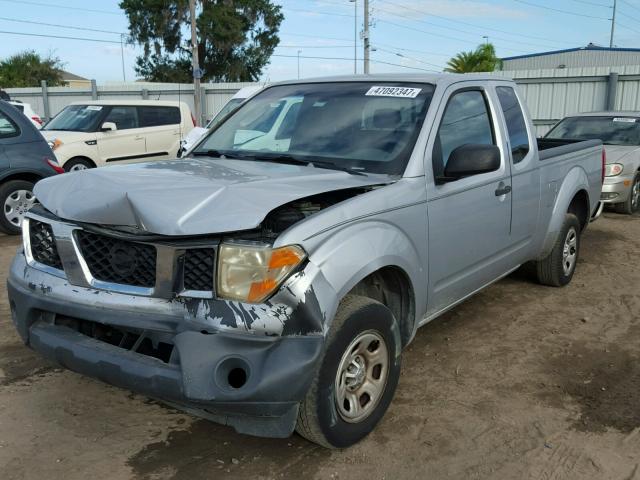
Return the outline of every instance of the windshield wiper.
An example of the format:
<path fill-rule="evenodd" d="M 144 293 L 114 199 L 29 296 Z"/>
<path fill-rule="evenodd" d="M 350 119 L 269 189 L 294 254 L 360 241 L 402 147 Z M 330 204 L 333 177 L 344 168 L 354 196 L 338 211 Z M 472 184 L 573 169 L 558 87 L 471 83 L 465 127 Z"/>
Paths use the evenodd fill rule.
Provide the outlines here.
<path fill-rule="evenodd" d="M 247 155 L 241 158 L 259 161 L 264 161 L 278 163 L 290 163 L 298 165 L 313 166 L 318 168 L 322 168 L 343 171 L 353 175 L 367 176 L 364 173 L 345 167 L 338 165 L 332 162 L 313 159 L 307 159 L 287 154 L 277 154 L 275 155 Z"/>

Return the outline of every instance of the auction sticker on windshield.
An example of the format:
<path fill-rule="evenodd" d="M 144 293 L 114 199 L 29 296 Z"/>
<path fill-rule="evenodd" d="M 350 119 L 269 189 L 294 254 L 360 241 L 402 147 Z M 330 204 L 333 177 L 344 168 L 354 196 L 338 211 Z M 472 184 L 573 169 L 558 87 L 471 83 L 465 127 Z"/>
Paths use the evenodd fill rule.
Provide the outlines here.
<path fill-rule="evenodd" d="M 633 123 L 637 122 L 635 118 L 623 117 L 617 117 L 612 119 L 615 122 Z"/>
<path fill-rule="evenodd" d="M 86 110 L 97 111 L 98 111 L 102 110 L 102 106 L 97 106 L 91 105 L 86 107 Z"/>
<path fill-rule="evenodd" d="M 372 86 L 365 95 L 368 96 L 379 96 L 392 97 L 411 98 L 415 98 L 421 92 L 422 88 L 393 87 L 386 86 Z"/>

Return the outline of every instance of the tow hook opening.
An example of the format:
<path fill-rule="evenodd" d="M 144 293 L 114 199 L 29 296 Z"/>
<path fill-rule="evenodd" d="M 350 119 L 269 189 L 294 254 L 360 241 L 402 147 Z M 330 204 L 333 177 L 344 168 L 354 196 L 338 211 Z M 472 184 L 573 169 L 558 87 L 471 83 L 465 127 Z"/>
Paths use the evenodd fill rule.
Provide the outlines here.
<path fill-rule="evenodd" d="M 250 376 L 250 368 L 248 363 L 244 358 L 238 357 L 228 357 L 220 362 L 216 370 L 215 380 L 219 387 L 228 390 L 239 390 L 247 384 Z"/>

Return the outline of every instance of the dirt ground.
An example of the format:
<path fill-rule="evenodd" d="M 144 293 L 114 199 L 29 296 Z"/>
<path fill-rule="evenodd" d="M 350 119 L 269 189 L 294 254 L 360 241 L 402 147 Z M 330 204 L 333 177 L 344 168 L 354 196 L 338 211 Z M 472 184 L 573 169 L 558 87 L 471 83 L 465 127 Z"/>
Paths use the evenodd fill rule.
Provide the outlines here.
<path fill-rule="evenodd" d="M 239 436 L 231 429 L 196 419 L 143 397 L 54 367 L 22 345 L 12 327 L 5 293 L 0 299 L 0 479 L 163 479 L 236 478 L 401 479 L 405 478 L 504 479 L 607 479 L 640 480 L 640 219 L 608 213 L 584 234 L 579 268 L 570 287 L 558 289 L 534 285 L 522 271 L 514 274 L 421 329 L 403 357 L 403 372 L 395 399 L 378 429 L 357 446 L 343 451 L 327 451 L 295 436 L 284 441 Z M 0 236 L 0 270 L 4 276 L 19 240 Z"/>

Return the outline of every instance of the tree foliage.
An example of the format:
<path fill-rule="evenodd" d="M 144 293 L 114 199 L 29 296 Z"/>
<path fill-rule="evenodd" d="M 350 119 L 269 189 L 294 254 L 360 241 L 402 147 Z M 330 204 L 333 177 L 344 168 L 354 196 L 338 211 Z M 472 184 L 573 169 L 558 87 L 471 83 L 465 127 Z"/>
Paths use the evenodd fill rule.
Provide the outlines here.
<path fill-rule="evenodd" d="M 477 47 L 475 51 L 463 52 L 459 53 L 447 62 L 446 72 L 457 73 L 484 72 L 492 72 L 501 67 L 501 60 L 496 57 L 495 49 L 492 44 L 488 43 Z"/>
<path fill-rule="evenodd" d="M 279 42 L 278 31 L 284 17 L 279 6 L 272 4 L 270 0 L 197 0 L 197 44 L 200 67 L 204 72 L 203 81 L 257 81 Z M 188 82 L 192 79 L 191 65 L 190 16 L 188 0 L 121 0 L 120 6 L 127 14 L 132 41 L 144 46 L 144 54 L 137 59 L 136 73 L 150 81 Z"/>
<path fill-rule="evenodd" d="M 4 88 L 27 87 L 36 87 L 40 86 L 42 80 L 46 80 L 49 86 L 56 86 L 63 85 L 61 70 L 64 65 L 59 58 L 55 57 L 50 54 L 43 58 L 34 51 L 25 51 L 0 61 L 0 86 Z"/>

